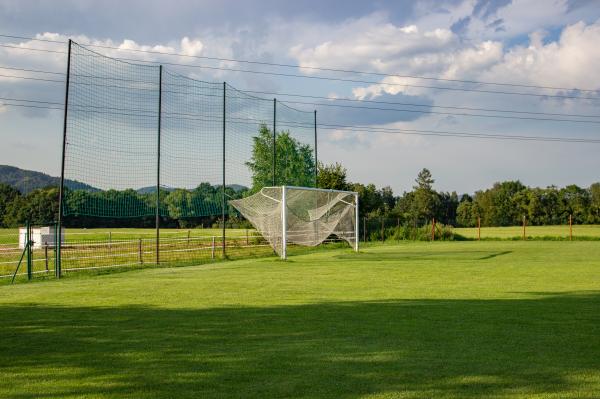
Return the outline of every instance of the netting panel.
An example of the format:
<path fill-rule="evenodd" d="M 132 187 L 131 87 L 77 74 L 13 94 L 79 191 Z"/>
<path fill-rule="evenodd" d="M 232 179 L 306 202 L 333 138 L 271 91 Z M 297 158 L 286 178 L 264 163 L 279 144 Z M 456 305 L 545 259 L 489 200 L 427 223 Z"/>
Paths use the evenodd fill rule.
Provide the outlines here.
<path fill-rule="evenodd" d="M 283 103 L 278 103 L 277 110 L 277 132 L 278 136 L 277 145 L 277 177 L 276 184 L 303 187 L 316 187 L 315 118 L 314 112 L 303 111 L 290 107 Z"/>
<path fill-rule="evenodd" d="M 315 187 L 316 160 L 314 113 L 297 110 L 273 99 L 256 97 L 225 84 L 199 81 L 170 71 L 155 65 L 135 64 L 104 56 L 72 42 L 70 61 L 70 76 L 64 175 L 67 189 L 63 198 L 63 216 L 80 217 L 83 224 L 92 217 L 131 219 L 140 218 L 149 226 L 155 216 L 158 195 L 161 216 L 174 220 L 196 218 L 220 216 L 224 207 L 227 214 L 231 209 L 223 199 L 236 199 L 265 187 L 280 184 Z M 159 179 L 160 193 L 156 193 Z"/>
<path fill-rule="evenodd" d="M 274 113 L 272 100 L 252 96 L 227 85 L 226 100 L 226 181 L 228 186 L 236 190 L 242 187 L 254 188 L 272 185 L 272 130 Z"/>
<path fill-rule="evenodd" d="M 159 67 L 132 64 L 105 57 L 74 43 L 72 44 L 64 176 L 67 188 L 73 190 L 66 193 L 63 209 L 64 215 L 86 215 L 106 217 L 136 217 L 155 214 L 155 201 L 132 195 L 125 190 L 139 191 L 156 185 L 158 113 L 158 83 Z"/>
<path fill-rule="evenodd" d="M 161 189 L 168 192 L 161 210 L 161 215 L 177 219 L 221 214 L 222 160 L 222 145 L 223 85 L 196 80 L 167 71 L 163 69 L 161 144 Z"/>

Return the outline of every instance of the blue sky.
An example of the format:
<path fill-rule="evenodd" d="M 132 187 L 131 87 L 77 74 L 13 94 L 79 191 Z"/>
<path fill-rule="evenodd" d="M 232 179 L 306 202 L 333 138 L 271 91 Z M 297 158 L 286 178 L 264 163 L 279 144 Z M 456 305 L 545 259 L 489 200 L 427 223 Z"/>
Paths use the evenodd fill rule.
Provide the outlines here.
<path fill-rule="evenodd" d="M 0 33 L 63 40 L 69 39 L 130 49 L 150 49 L 188 54 L 369 71 L 391 74 L 600 90 L 600 45 L 600 2 L 577 0 L 551 0 L 373 1 L 177 1 L 4 1 L 0 1 Z M 600 180 L 600 145 L 485 140 L 322 130 L 319 139 L 319 155 L 323 161 L 344 163 L 352 180 L 392 186 L 396 193 L 410 188 L 418 171 L 425 166 L 432 170 L 438 189 L 471 192 L 505 179 L 517 179 L 534 186 L 577 184 L 584 186 Z M 442 82 L 394 77 L 367 76 L 373 83 L 336 82 L 179 67 L 172 67 L 177 72 L 207 81 L 226 81 L 241 89 L 439 106 L 488 108 L 551 113 L 599 115 L 600 101 L 517 96 L 430 89 L 415 86 L 450 86 Z M 424 114 L 318 107 L 320 123 L 367 125 L 379 128 L 597 138 L 599 124 L 590 124 Z M 60 111 L 0 107 L 0 162 L 58 175 L 62 118 Z M 61 102 L 64 94 L 62 86 L 0 77 L 0 97 Z M 66 62 L 61 54 L 35 53 L 0 48 L 0 65 L 64 72 Z M 315 75 L 311 70 L 292 68 L 270 68 L 225 62 L 192 60 L 205 65 Z M 3 43 L 40 48 L 56 48 L 56 44 L 2 39 Z M 564 94 L 564 90 L 540 90 L 521 88 L 515 90 L 552 95 Z M 503 87 L 457 84 L 451 87 L 499 90 Z M 110 56 L 140 56 L 140 53 L 106 50 Z M 143 55 L 152 61 L 174 58 Z M 3 69 L 3 75 L 17 74 Z M 600 97 L 600 92 L 585 94 Z"/>

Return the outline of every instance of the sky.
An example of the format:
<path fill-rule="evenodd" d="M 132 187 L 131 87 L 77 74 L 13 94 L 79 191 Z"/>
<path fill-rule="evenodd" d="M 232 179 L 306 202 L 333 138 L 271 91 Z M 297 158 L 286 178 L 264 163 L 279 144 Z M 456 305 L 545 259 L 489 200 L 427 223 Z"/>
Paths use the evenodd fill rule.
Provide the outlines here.
<path fill-rule="evenodd" d="M 403 108 L 414 112 L 332 107 L 297 102 L 332 102 L 328 100 L 289 98 L 279 94 L 277 98 L 303 110 L 317 110 L 319 124 L 368 126 L 352 132 L 333 129 L 319 129 L 319 159 L 326 163 L 340 162 L 347 168 L 349 180 L 392 187 L 397 194 L 411 189 L 419 169 L 430 168 L 438 190 L 471 193 L 503 180 L 517 179 L 530 186 L 578 184 L 583 187 L 600 180 L 600 143 L 498 140 L 432 135 L 398 134 L 398 130 L 600 139 L 600 45 L 600 2 L 591 0 L 534 0 L 378 1 L 174 1 L 68 1 L 0 0 L 0 34 L 61 41 L 72 40 L 122 49 L 94 49 L 111 57 L 134 57 L 148 61 L 199 64 L 216 69 L 169 66 L 176 73 L 211 82 L 226 81 L 238 89 L 368 101 L 347 103 L 375 108 Z M 0 163 L 59 175 L 62 140 L 62 111 L 0 105 Z M 63 53 L 35 52 L 0 46 L 0 97 L 63 103 L 64 85 L 38 80 L 22 80 L 13 76 L 62 79 L 60 75 L 46 75 L 9 68 L 65 72 L 66 59 Z M 378 73 L 369 75 L 185 57 L 199 56 Z M 1 45 L 65 50 L 66 45 L 25 39 L 0 37 Z M 297 77 L 228 71 L 223 68 L 292 74 Z M 150 50 L 182 54 L 174 57 L 125 50 Z M 473 111 L 464 108 L 493 109 L 520 113 Z M 318 79 L 314 77 L 342 78 L 353 82 Z M 584 115 L 579 117 L 550 116 L 546 114 Z M 401 106 L 388 103 L 415 104 L 419 106 Z M 1 105 L 18 101 L 0 100 Z M 497 85 L 469 82 L 504 83 Z"/>

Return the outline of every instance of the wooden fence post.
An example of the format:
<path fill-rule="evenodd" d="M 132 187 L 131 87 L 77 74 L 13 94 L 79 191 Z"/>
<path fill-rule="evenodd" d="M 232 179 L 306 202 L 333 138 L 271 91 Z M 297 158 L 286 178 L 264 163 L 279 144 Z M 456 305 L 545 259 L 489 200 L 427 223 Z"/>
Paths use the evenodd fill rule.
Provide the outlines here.
<path fill-rule="evenodd" d="M 138 242 L 138 260 L 140 264 L 143 264 L 143 258 L 142 243 L 142 239 L 140 238 Z"/>
<path fill-rule="evenodd" d="M 570 214 L 569 217 L 569 236 L 571 242 L 573 237 L 572 226 L 572 214 Z"/>
<path fill-rule="evenodd" d="M 47 274 L 49 272 L 48 257 L 48 246 L 47 242 L 44 242 L 44 246 L 45 264 L 45 270 Z"/>
<path fill-rule="evenodd" d="M 526 240 L 526 226 L 527 220 L 526 222 L 526 217 L 524 214 L 523 219 L 523 228 L 522 239 L 525 240 Z"/>

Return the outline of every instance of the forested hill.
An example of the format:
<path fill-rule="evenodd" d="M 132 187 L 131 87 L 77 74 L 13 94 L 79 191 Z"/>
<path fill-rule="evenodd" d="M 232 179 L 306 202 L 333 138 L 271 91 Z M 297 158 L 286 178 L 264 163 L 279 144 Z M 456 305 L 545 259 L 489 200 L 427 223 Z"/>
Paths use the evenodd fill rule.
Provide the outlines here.
<path fill-rule="evenodd" d="M 60 178 L 51 176 L 40 172 L 21 169 L 13 166 L 5 165 L 0 165 L 0 183 L 7 184 L 19 190 L 22 194 L 26 194 L 36 189 L 51 186 L 58 186 L 60 183 Z M 65 186 L 74 189 L 84 189 L 92 191 L 97 191 L 93 187 L 83 183 L 66 179 L 65 182 Z"/>

